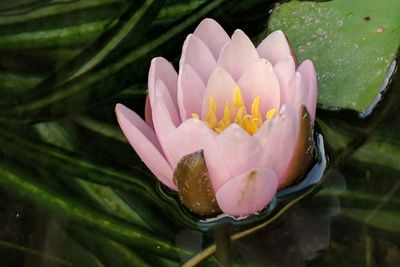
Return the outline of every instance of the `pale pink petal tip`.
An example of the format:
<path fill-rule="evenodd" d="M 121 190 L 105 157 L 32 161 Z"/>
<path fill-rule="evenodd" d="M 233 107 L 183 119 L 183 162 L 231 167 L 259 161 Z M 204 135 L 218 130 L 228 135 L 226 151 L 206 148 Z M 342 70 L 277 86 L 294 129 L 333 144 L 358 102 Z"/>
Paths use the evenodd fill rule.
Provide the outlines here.
<path fill-rule="evenodd" d="M 301 75 L 305 86 L 307 91 L 306 97 L 305 104 L 310 115 L 312 122 L 314 121 L 315 117 L 316 110 L 317 96 L 317 80 L 316 71 L 313 63 L 311 60 L 305 59 L 300 65 L 297 70 Z"/>
<path fill-rule="evenodd" d="M 119 124 L 124 134 L 136 152 L 142 160 L 160 181 L 175 191 L 176 187 L 172 180 L 173 172 L 171 167 L 165 158 L 163 153 L 161 151 L 160 145 L 154 132 L 137 114 L 121 104 L 117 104 L 115 110 Z"/>
<path fill-rule="evenodd" d="M 216 66 L 216 60 L 210 50 L 202 40 L 197 36 L 193 34 L 189 34 L 184 43 L 182 51 L 182 54 L 179 65 L 180 65 L 180 72 L 182 68 L 185 64 L 190 65 L 197 73 L 201 78 L 204 83 L 206 83 L 210 75 Z"/>
<path fill-rule="evenodd" d="M 290 46 L 283 32 L 278 30 L 273 32 L 269 35 L 261 42 L 257 48 L 257 51 L 260 57 L 265 58 L 270 61 L 272 65 L 276 65 L 280 61 L 284 59 L 288 56 L 291 55 L 291 51 Z"/>
<path fill-rule="evenodd" d="M 157 57 L 152 59 L 149 72 L 148 79 L 148 87 L 149 93 L 150 103 L 151 105 L 154 99 L 156 80 L 161 80 L 165 85 L 173 101 L 176 106 L 177 90 L 177 85 L 178 75 L 173 66 L 169 61 L 162 57 Z"/>
<path fill-rule="evenodd" d="M 217 59 L 224 45 L 230 41 L 230 39 L 228 35 L 222 27 L 214 20 L 210 18 L 206 18 L 200 23 L 196 29 L 193 34 L 199 37 L 206 45 L 212 53 L 215 59 Z"/>
<path fill-rule="evenodd" d="M 259 58 L 257 51 L 251 41 L 248 37 L 244 32 L 240 30 L 236 30 L 232 36 L 232 40 L 227 44 L 223 47 L 218 61 L 218 65 L 222 67 L 229 72 L 234 79 L 238 80 L 241 75 Z"/>
<path fill-rule="evenodd" d="M 220 187 L 216 194 L 216 198 L 221 209 L 224 213 L 235 216 L 243 216 L 250 215 L 261 210 L 266 207 L 268 203 L 272 200 L 277 190 L 278 182 L 276 174 L 271 169 L 263 168 L 257 168 L 231 178 Z"/>

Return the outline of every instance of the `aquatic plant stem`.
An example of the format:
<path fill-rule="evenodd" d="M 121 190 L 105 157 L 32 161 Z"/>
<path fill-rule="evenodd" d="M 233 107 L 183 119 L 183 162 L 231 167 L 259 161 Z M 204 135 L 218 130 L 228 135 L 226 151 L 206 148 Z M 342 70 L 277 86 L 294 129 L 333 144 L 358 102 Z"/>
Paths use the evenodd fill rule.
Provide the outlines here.
<path fill-rule="evenodd" d="M 220 266 L 232 266 L 231 258 L 230 256 L 231 238 L 229 234 L 230 225 L 228 224 L 223 224 L 218 226 L 215 230 L 216 255 L 217 261 Z"/>

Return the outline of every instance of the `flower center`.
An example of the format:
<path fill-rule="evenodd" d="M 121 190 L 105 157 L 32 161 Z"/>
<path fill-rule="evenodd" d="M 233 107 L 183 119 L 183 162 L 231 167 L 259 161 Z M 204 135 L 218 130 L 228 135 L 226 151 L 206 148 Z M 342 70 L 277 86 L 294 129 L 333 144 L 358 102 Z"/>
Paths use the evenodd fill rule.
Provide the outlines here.
<path fill-rule="evenodd" d="M 263 117 L 259 110 L 260 100 L 260 96 L 255 97 L 252 103 L 251 108 L 251 113 L 248 113 L 241 94 L 240 88 L 236 86 L 233 94 L 231 102 L 226 102 L 224 108 L 224 113 L 222 118 L 218 119 L 216 115 L 217 104 L 214 97 L 210 96 L 209 99 L 209 107 L 205 117 L 203 121 L 207 126 L 215 131 L 215 132 L 220 133 L 231 124 L 234 123 L 238 124 L 241 127 L 247 132 L 252 135 L 263 125 L 264 121 L 273 118 L 276 114 L 276 109 L 274 108 L 270 109 Z M 194 113 L 192 115 L 193 118 L 200 118 L 198 114 Z"/>

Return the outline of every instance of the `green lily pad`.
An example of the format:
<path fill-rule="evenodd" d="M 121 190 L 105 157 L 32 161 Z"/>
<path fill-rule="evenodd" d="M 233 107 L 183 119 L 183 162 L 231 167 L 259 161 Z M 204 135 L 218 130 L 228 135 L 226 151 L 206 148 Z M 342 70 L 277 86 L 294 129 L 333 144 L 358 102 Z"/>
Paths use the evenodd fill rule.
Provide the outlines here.
<path fill-rule="evenodd" d="M 274 10 L 269 22 L 269 31 L 280 29 L 285 33 L 292 44 L 300 61 L 306 58 L 311 59 L 316 65 L 318 77 L 318 103 L 327 108 L 341 108 L 352 109 L 365 114 L 379 97 L 380 90 L 385 86 L 385 77 L 389 70 L 393 71 L 394 67 L 393 61 L 400 44 L 400 0 L 386 0 L 382 1 L 370 0 L 357 1 L 341 0 L 335 0 L 327 2 L 302 2 L 294 1 L 277 6 Z"/>

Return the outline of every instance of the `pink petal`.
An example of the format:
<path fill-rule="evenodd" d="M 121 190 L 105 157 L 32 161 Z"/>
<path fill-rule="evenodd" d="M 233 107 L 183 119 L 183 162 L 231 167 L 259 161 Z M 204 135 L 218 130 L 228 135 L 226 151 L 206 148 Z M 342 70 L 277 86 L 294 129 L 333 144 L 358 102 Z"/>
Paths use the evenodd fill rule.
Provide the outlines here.
<path fill-rule="evenodd" d="M 209 100 L 210 96 L 214 97 L 216 102 L 217 106 L 216 112 L 217 118 L 222 118 L 223 113 L 224 111 L 224 107 L 226 102 L 231 102 L 233 97 L 236 84 L 230 75 L 222 67 L 217 67 L 211 75 L 204 93 L 202 104 L 202 118 L 206 117 L 209 107 Z"/>
<path fill-rule="evenodd" d="M 186 155 L 190 154 L 199 150 L 203 150 L 205 159 L 214 190 L 219 183 L 219 180 L 224 180 L 229 179 L 230 175 L 216 143 L 215 139 L 216 135 L 214 131 L 209 128 L 200 120 L 192 118 L 185 121 L 178 127 L 176 131 L 169 135 L 166 141 L 166 154 L 168 154 L 170 158 L 170 162 L 174 169 L 181 158 Z"/>
<path fill-rule="evenodd" d="M 284 105 L 277 116 L 266 122 L 264 124 L 259 131 L 254 134 L 254 137 L 261 143 L 264 152 L 259 161 L 259 166 L 270 168 L 275 171 L 279 180 L 285 172 L 293 153 L 296 142 L 297 130 L 299 123 L 299 119 L 298 112 L 288 105 Z"/>
<path fill-rule="evenodd" d="M 254 100 L 257 96 L 261 96 L 260 105 L 260 110 L 261 114 L 265 115 L 267 111 L 273 108 L 279 109 L 280 101 L 280 92 L 279 83 L 272 66 L 267 60 L 263 59 L 258 59 L 252 66 L 247 69 L 243 75 L 239 78 L 238 84 L 241 90 L 248 111 L 251 111 L 251 106 Z"/>
<path fill-rule="evenodd" d="M 218 65 L 221 66 L 231 74 L 235 81 L 239 79 L 239 78 L 259 57 L 255 48 L 251 41 L 244 32 L 240 30 L 236 30 L 232 36 L 232 40 L 227 44 L 223 47 L 218 61 Z"/>
<path fill-rule="evenodd" d="M 218 59 L 220 53 L 223 46 L 230 41 L 229 37 L 222 27 L 214 20 L 209 18 L 206 18 L 199 24 L 193 34 L 199 37 L 206 45 L 212 53 L 215 59 Z"/>
<path fill-rule="evenodd" d="M 277 77 L 279 81 L 280 86 L 281 100 L 281 105 L 292 102 L 295 92 L 294 93 L 295 69 L 295 64 L 294 60 L 292 56 L 289 56 L 280 61 L 274 66 L 274 70 Z"/>
<path fill-rule="evenodd" d="M 309 60 L 304 60 L 300 65 L 297 71 L 301 74 L 307 92 L 306 95 L 305 106 L 306 106 L 311 118 L 312 122 L 314 121 L 315 117 L 316 108 L 317 96 L 317 78 L 315 69 L 313 63 Z"/>
<path fill-rule="evenodd" d="M 302 75 L 298 72 L 296 72 L 295 75 L 295 79 L 294 84 L 295 84 L 293 100 L 292 99 L 291 105 L 295 110 L 299 110 L 301 106 L 302 105 L 306 105 L 307 99 L 307 89 L 303 81 Z"/>
<path fill-rule="evenodd" d="M 195 71 L 190 65 L 186 64 L 181 68 L 178 78 L 178 103 L 181 119 L 183 121 L 191 117 L 192 113 L 201 114 L 202 105 L 202 101 L 205 89 L 205 86 L 201 79 Z"/>
<path fill-rule="evenodd" d="M 219 148 L 226 163 L 230 172 L 231 176 L 235 176 L 248 170 L 258 166 L 258 159 L 262 153 L 262 148 L 258 141 L 247 133 L 241 127 L 236 124 L 232 124 L 221 133 L 221 134 L 217 136 L 217 141 Z M 219 184 L 217 187 L 221 186 Z M 222 183 L 223 181 L 219 181 Z"/>
<path fill-rule="evenodd" d="M 269 35 L 261 42 L 257 48 L 257 51 L 260 57 L 266 59 L 272 63 L 272 65 L 276 65 L 279 61 L 284 59 L 291 54 L 291 50 L 286 38 L 284 34 L 280 31 L 275 31 Z"/>
<path fill-rule="evenodd" d="M 160 145 L 155 134 L 143 120 L 135 113 L 121 104 L 117 104 L 115 110 L 119 124 L 125 135 L 132 146 L 141 159 L 160 181 L 172 189 L 178 190 L 172 180 L 173 176 L 172 168 L 171 167 L 165 158 L 161 150 Z"/>
<path fill-rule="evenodd" d="M 154 130 L 154 126 L 152 118 L 152 112 L 151 108 L 149 95 L 146 96 L 145 105 L 145 121 L 150 128 Z"/>
<path fill-rule="evenodd" d="M 148 88 L 149 92 L 150 102 L 151 103 L 154 96 L 154 92 L 155 86 L 157 80 L 161 80 L 167 88 L 173 102 L 177 107 L 177 83 L 178 77 L 176 72 L 171 63 L 165 59 L 161 57 L 157 57 L 152 59 L 149 72 L 148 79 Z"/>
<path fill-rule="evenodd" d="M 166 152 L 165 141 L 167 137 L 171 132 L 175 131 L 176 127 L 180 124 L 180 119 L 171 97 L 168 90 L 165 85 L 161 80 L 157 80 L 155 86 L 154 99 L 151 104 L 152 108 L 152 117 L 155 131 L 161 146 L 164 152 L 167 157 L 168 161 L 171 161 Z"/>
<path fill-rule="evenodd" d="M 233 177 L 224 183 L 216 193 L 216 199 L 222 211 L 227 214 L 235 216 L 243 216 L 250 215 L 265 208 L 267 205 L 273 198 L 277 190 L 278 183 L 276 174 L 271 169 L 265 168 L 256 168 Z"/>
<path fill-rule="evenodd" d="M 213 55 L 207 46 L 203 42 L 200 38 L 195 35 L 191 34 L 186 38 L 183 46 L 182 55 L 180 61 L 180 70 L 186 64 L 190 65 L 200 76 L 204 83 L 207 83 L 209 77 L 212 72 L 216 66 L 216 61 Z"/>

